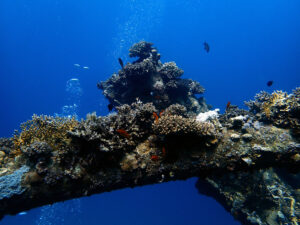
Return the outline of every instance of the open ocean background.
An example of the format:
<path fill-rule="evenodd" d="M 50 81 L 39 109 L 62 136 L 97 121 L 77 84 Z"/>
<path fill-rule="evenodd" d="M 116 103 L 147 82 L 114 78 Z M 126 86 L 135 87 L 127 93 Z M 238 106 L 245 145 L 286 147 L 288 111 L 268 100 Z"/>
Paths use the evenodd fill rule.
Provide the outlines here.
<path fill-rule="evenodd" d="M 96 86 L 97 81 L 105 80 L 120 69 L 118 58 L 122 58 L 125 63 L 134 59 L 128 59 L 128 49 L 132 44 L 141 40 L 152 42 L 161 54 L 161 62 L 174 61 L 185 71 L 183 77 L 198 80 L 206 89 L 204 96 L 209 104 L 223 112 L 228 101 L 243 108 L 243 102 L 254 98 L 255 94 L 262 90 L 270 92 L 274 90 L 290 91 L 300 85 L 300 0 L 246 0 L 242 1 L 238 0 L 114 0 L 110 1 L 90 0 L 0 0 L 0 95 L 1 99 L 0 120 L 0 137 L 10 137 L 21 123 L 31 118 L 33 114 L 42 114 L 53 115 L 62 113 L 62 107 L 70 105 L 74 99 L 70 99 L 70 88 L 66 87 L 68 80 L 75 78 L 79 79 L 74 90 L 78 93 L 76 101 L 78 118 L 85 118 L 86 113 L 96 111 L 98 115 L 104 115 L 108 113 L 106 100 Z M 196 178 L 185 181 L 172 182 L 116 191 L 69 201 L 31 210 L 24 215 L 6 216 L 0 223 L 4 225 L 56 225 L 60 224 L 115 225 L 163 225 L 167 224 L 178 225 L 238 224 L 229 213 L 213 199 L 198 194 L 195 186 Z M 205 52 L 202 45 L 206 41 L 210 46 L 210 53 Z M 265 84 L 271 79 L 275 83 L 270 88 Z"/>

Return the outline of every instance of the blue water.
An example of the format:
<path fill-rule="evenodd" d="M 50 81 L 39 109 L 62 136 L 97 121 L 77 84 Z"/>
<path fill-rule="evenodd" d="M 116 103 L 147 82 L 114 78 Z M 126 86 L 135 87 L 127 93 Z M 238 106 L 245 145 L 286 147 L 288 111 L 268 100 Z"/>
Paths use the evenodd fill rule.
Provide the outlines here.
<path fill-rule="evenodd" d="M 185 72 L 184 77 L 198 80 L 207 90 L 204 95 L 208 103 L 223 111 L 228 101 L 243 108 L 243 102 L 252 98 L 261 90 L 272 91 L 276 89 L 290 91 L 300 85 L 300 2 L 296 0 L 247 0 L 243 1 L 235 0 L 222 1 L 212 0 L 150 0 L 117 0 L 113 1 L 55 0 L 0 0 L 0 93 L 1 99 L 0 122 L 0 136 L 10 136 L 20 123 L 31 118 L 33 113 L 53 115 L 62 112 L 62 107 L 70 103 L 69 94 L 66 90 L 66 82 L 72 78 L 78 78 L 82 92 L 77 112 L 79 118 L 84 117 L 86 113 L 96 111 L 98 115 L 107 115 L 107 102 L 96 87 L 97 81 L 104 80 L 119 69 L 117 58 L 121 57 L 125 62 L 132 60 L 127 57 L 129 47 L 134 43 L 143 39 L 154 43 L 162 56 L 161 61 L 175 61 Z M 122 190 L 70 201 L 32 210 L 25 215 L 4 217 L 0 224 L 34 224 L 38 225 L 61 224 L 122 224 L 126 225 L 155 224 L 192 224 L 239 224 L 214 200 L 198 194 L 194 186 L 196 178 L 185 181 L 174 182 Z M 208 53 L 203 50 L 203 41 L 208 42 L 212 50 Z M 272 79 L 275 85 L 269 87 L 265 84 Z M 80 63 L 81 67 L 73 66 Z"/>

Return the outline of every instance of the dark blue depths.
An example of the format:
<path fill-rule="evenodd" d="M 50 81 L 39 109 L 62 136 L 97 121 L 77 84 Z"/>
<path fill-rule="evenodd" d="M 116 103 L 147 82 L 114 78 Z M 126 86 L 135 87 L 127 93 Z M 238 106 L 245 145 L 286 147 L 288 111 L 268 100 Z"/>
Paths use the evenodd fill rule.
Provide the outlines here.
<path fill-rule="evenodd" d="M 154 0 L 150 1 L 130 0 L 108 2 L 92 0 L 41 1 L 35 0 L 0 0 L 0 93 L 1 99 L 0 122 L 0 136 L 10 136 L 20 123 L 30 118 L 33 113 L 53 115 L 62 113 L 62 107 L 73 105 L 70 95 L 66 90 L 66 82 L 74 77 L 80 81 L 81 93 L 77 102 L 76 112 L 79 118 L 89 112 L 96 111 L 99 116 L 107 114 L 107 103 L 96 86 L 97 81 L 104 80 L 119 69 L 118 58 L 121 57 L 125 63 L 129 60 L 128 49 L 133 43 L 143 39 L 154 43 L 162 55 L 161 61 L 175 61 L 185 72 L 184 77 L 198 80 L 207 90 L 204 95 L 208 103 L 223 111 L 228 101 L 243 108 L 243 101 L 253 98 L 256 93 L 262 90 L 271 92 L 276 89 L 290 91 L 300 84 L 300 2 L 296 0 L 286 1 L 281 0 L 265 1 L 222 1 L 202 0 L 186 1 Z M 216 201 L 198 194 L 194 186 L 195 178 L 189 180 L 116 191 L 32 210 L 25 215 L 4 218 L 0 224 L 131 224 L 238 224 Z M 203 41 L 211 45 L 208 54 L 203 47 Z M 271 87 L 266 86 L 269 80 L 275 81 Z"/>

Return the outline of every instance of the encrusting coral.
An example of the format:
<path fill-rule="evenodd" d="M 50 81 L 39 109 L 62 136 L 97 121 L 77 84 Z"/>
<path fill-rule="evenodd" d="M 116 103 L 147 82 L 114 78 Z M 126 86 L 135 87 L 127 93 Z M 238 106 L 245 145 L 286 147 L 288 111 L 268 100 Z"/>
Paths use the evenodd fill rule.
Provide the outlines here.
<path fill-rule="evenodd" d="M 153 123 L 153 127 L 154 133 L 158 135 L 171 136 L 178 136 L 178 138 L 186 136 L 190 136 L 196 138 L 206 137 L 210 137 L 214 139 L 216 138 L 218 133 L 215 127 L 212 123 L 208 122 L 197 122 L 195 119 L 191 118 L 185 118 L 181 116 L 175 115 L 162 115 L 157 121 Z"/>

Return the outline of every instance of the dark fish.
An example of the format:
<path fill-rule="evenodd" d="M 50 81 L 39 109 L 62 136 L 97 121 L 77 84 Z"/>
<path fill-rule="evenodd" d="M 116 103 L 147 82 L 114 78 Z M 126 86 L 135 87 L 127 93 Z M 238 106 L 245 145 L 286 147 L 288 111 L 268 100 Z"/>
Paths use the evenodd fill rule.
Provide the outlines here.
<path fill-rule="evenodd" d="M 210 51 L 210 47 L 207 42 L 202 43 L 204 44 L 204 50 L 208 53 Z"/>
<path fill-rule="evenodd" d="M 113 110 L 114 107 L 113 104 L 111 104 L 111 103 L 107 105 L 109 112 Z"/>
<path fill-rule="evenodd" d="M 102 89 L 102 86 L 100 82 L 97 82 L 97 87 L 98 89 Z"/>
<path fill-rule="evenodd" d="M 121 58 L 118 58 L 119 63 L 121 66 L 123 70 L 124 66 L 123 62 Z"/>
<path fill-rule="evenodd" d="M 274 82 L 271 80 L 267 82 L 267 86 L 269 87 L 273 85 Z"/>

